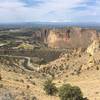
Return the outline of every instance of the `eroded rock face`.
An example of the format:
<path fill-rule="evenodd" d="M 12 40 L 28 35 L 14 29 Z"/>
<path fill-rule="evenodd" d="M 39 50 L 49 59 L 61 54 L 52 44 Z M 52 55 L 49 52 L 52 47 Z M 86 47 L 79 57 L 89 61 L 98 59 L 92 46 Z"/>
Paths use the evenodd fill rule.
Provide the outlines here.
<path fill-rule="evenodd" d="M 100 43 L 99 39 L 95 40 L 94 40 L 92 44 L 87 48 L 87 52 L 90 56 L 89 59 L 88 64 L 90 67 L 95 65 L 96 67 L 97 63 L 99 66 L 100 60 Z"/>
<path fill-rule="evenodd" d="M 100 49 L 100 41 L 98 40 L 94 40 L 92 44 L 87 48 L 87 53 L 88 53 L 92 56 L 94 56 L 95 52 L 98 52 Z"/>
<path fill-rule="evenodd" d="M 87 48 L 90 43 L 91 45 L 91 41 L 95 39 L 96 37 L 97 39 L 97 34 L 96 30 L 83 29 L 79 28 L 71 28 L 67 29 L 60 29 L 50 30 L 47 40 L 47 43 L 49 47 L 56 48 L 79 48 L 77 47 Z"/>
<path fill-rule="evenodd" d="M 32 37 L 34 38 L 31 38 L 35 41 L 39 41 L 47 44 L 49 46 L 47 47 L 56 48 L 76 48 L 81 47 L 86 48 L 90 45 L 92 40 L 93 40 L 97 37 L 97 33 L 96 30 L 90 29 L 85 29 L 77 27 L 65 27 L 67 28 L 52 29 L 43 29 L 33 32 L 33 36 Z"/>

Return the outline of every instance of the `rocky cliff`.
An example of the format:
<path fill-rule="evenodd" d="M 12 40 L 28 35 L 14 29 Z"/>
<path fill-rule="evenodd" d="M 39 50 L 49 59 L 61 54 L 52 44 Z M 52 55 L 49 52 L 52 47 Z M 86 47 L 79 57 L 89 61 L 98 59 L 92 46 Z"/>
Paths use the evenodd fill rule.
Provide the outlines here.
<path fill-rule="evenodd" d="M 47 47 L 56 48 L 77 48 L 79 47 L 86 48 L 92 43 L 92 39 L 93 41 L 96 37 L 97 39 L 98 34 L 97 34 L 96 30 L 92 29 L 84 29 L 77 27 L 65 27 L 67 28 L 52 29 L 42 29 L 34 32 L 33 35 L 33 40 L 36 40 L 34 41 L 38 40 L 47 44 L 49 46 Z"/>
<path fill-rule="evenodd" d="M 88 47 L 88 46 L 92 41 L 93 40 L 97 38 L 97 34 L 96 30 L 83 29 L 79 28 L 71 28 L 67 29 L 62 29 L 50 30 L 47 41 L 49 47 L 56 48 L 76 48 L 80 47 L 84 48 Z"/>

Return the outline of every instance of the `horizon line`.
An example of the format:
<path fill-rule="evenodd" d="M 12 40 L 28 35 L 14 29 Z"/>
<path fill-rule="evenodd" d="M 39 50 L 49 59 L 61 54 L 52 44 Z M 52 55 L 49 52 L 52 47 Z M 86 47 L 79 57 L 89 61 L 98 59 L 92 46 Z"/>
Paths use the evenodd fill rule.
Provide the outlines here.
<path fill-rule="evenodd" d="M 87 23 L 85 24 L 90 23 L 95 23 L 100 24 L 100 22 L 75 22 L 69 21 L 71 22 L 67 21 L 69 22 L 65 21 L 24 21 L 22 22 L 0 22 L 0 24 L 12 24 L 17 23 L 15 24 L 20 23 Z"/>

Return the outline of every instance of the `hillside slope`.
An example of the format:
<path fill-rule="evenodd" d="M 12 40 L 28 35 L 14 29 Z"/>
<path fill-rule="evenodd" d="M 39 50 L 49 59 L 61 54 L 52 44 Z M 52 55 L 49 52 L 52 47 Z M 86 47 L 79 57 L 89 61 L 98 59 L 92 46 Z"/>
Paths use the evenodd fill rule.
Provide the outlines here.
<path fill-rule="evenodd" d="M 40 65 L 38 69 L 37 67 L 37 71 L 31 71 L 27 70 L 17 71 L 17 73 L 15 68 L 15 70 L 10 70 L 13 68 L 14 69 L 15 66 L 9 66 L 3 65 L 1 62 L 0 67 L 0 78 L 1 76 L 0 83 L 0 100 L 59 100 L 59 97 L 57 96 L 47 96 L 43 90 L 43 84 L 46 79 L 52 77 L 55 79 L 53 80 L 57 87 L 58 87 L 65 83 L 69 83 L 80 87 L 85 97 L 89 98 L 89 100 L 100 100 L 100 43 L 99 41 L 95 42 L 94 42 L 89 46 L 90 52 L 87 52 L 87 50 L 84 51 L 83 49 L 75 49 L 71 51 L 71 50 L 64 52 L 59 56 L 59 58 L 53 61 L 48 63 L 49 64 Z M 11 69 L 9 70 L 5 70 L 6 68 Z M 90 55 L 91 51 L 92 49 L 92 55 Z M 20 68 L 16 66 L 19 70 L 20 70 Z M 25 67 L 24 68 L 25 70 Z"/>

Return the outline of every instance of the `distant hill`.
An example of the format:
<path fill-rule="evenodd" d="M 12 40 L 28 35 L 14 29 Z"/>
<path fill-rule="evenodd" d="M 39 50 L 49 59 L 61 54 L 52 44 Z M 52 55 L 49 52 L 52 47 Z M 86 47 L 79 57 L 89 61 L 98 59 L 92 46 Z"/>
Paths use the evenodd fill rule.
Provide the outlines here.
<path fill-rule="evenodd" d="M 90 29 L 95 29 L 99 31 L 100 31 L 100 23 L 82 23 L 68 22 L 24 22 L 26 23 L 22 22 L 24 23 L 10 23 L 0 24 L 0 30 L 7 29 L 11 29 L 22 28 L 26 29 L 24 28 L 61 28 L 71 26 L 75 26 L 76 27 L 77 26 L 83 28 L 90 28 L 88 29 L 92 28 Z"/>

